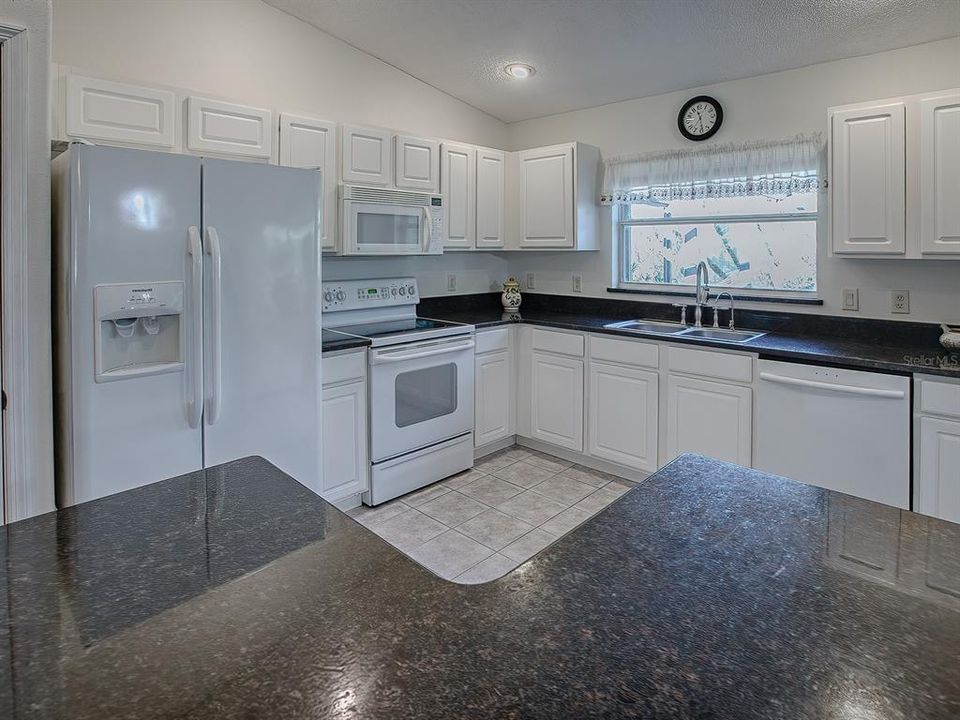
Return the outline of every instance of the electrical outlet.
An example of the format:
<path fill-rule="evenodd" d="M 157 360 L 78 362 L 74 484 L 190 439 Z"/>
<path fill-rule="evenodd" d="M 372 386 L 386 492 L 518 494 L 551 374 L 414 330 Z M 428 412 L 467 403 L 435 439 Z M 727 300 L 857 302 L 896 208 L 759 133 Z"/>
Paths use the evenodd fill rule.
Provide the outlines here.
<path fill-rule="evenodd" d="M 846 311 L 859 311 L 859 288 L 844 288 L 842 291 L 842 309 Z"/>
<path fill-rule="evenodd" d="M 891 312 L 899 314 L 910 314 L 909 290 L 896 290 L 891 292 Z"/>
<path fill-rule="evenodd" d="M 527 272 L 525 278 L 525 285 L 526 289 L 535 289 L 535 274 L 532 272 Z"/>
<path fill-rule="evenodd" d="M 457 289 L 457 275 L 453 273 L 449 273 L 447 277 L 447 292 L 455 292 Z"/>
<path fill-rule="evenodd" d="M 572 277 L 572 291 L 578 293 L 582 292 L 582 274 L 574 274 Z"/>

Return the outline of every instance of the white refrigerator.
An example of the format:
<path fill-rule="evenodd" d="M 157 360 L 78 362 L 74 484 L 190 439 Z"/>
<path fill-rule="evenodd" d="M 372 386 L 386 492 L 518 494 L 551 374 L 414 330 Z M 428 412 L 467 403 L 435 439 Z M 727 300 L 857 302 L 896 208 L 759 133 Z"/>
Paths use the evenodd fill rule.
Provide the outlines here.
<path fill-rule="evenodd" d="M 318 171 L 100 146 L 75 144 L 54 161 L 56 217 L 57 503 L 61 508 L 245 456 L 261 455 L 316 492 L 320 486 L 320 251 L 319 244 L 321 176 Z"/>

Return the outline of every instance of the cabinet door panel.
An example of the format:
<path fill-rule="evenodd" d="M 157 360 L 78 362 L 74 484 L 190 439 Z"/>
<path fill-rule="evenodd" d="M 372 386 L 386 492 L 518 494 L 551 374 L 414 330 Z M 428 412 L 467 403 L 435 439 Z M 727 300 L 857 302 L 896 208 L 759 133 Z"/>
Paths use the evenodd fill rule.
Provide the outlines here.
<path fill-rule="evenodd" d="M 917 512 L 955 522 L 960 522 L 960 422 L 922 416 L 920 420 L 920 449 L 919 477 L 915 487 L 914 505 Z"/>
<path fill-rule="evenodd" d="M 505 350 L 477 356 L 475 361 L 476 371 L 475 400 L 475 446 L 478 447 L 512 435 L 511 409 L 512 391 L 510 353 Z"/>
<path fill-rule="evenodd" d="M 439 143 L 433 140 L 397 135 L 395 142 L 396 187 L 405 188 L 434 192 L 438 192 L 440 163 L 439 154 Z"/>
<path fill-rule="evenodd" d="M 591 362 L 589 378 L 589 411 L 588 415 L 589 451 L 591 455 L 651 473 L 657 469 L 658 405 L 658 374 L 654 372 Z"/>
<path fill-rule="evenodd" d="M 524 151 L 519 154 L 520 169 L 521 247 L 574 247 L 574 227 L 573 146 L 563 146 Z"/>
<path fill-rule="evenodd" d="M 67 137 L 110 141 L 170 149 L 176 146 L 176 99 L 173 92 L 75 75 L 67 75 L 66 82 L 65 132 Z"/>
<path fill-rule="evenodd" d="M 321 246 L 324 251 L 336 251 L 336 219 L 337 215 L 336 196 L 337 179 L 336 174 L 336 126 L 333 122 L 282 113 L 280 117 L 279 146 L 280 164 L 284 166 L 318 169 L 322 171 L 323 189 L 321 199 L 322 227 Z"/>
<path fill-rule="evenodd" d="M 188 109 L 187 148 L 194 153 L 208 153 L 268 160 L 272 157 L 274 127 L 272 110 L 198 97 L 189 97 L 187 103 Z"/>
<path fill-rule="evenodd" d="M 833 244 L 833 252 L 844 254 L 904 254 L 906 225 L 905 172 L 905 105 L 898 102 L 857 110 L 836 111 L 832 117 L 831 155 L 832 163 L 831 205 Z"/>
<path fill-rule="evenodd" d="M 947 95 L 925 99 L 920 102 L 920 125 L 921 139 L 920 176 L 921 252 L 925 254 L 960 254 L 960 156 L 960 94 L 954 93 Z"/>
<path fill-rule="evenodd" d="M 505 203 L 505 153 L 495 150 L 479 149 L 476 158 L 476 247 L 481 248 L 492 248 L 503 247 L 505 243 L 504 213 Z"/>
<path fill-rule="evenodd" d="M 580 452 L 583 447 L 583 409 L 584 391 L 583 384 L 584 362 L 580 360 L 534 352 L 532 356 L 531 395 L 531 433 L 534 438 Z"/>
<path fill-rule="evenodd" d="M 667 452 L 666 463 L 686 451 L 750 467 L 752 462 L 752 390 L 749 388 L 672 375 L 667 379 Z"/>
<path fill-rule="evenodd" d="M 445 227 L 445 247 L 467 249 L 475 247 L 475 210 L 476 206 L 475 183 L 475 166 L 476 150 L 470 146 L 444 143 L 441 152 L 441 184 L 445 207 L 444 223 Z"/>
<path fill-rule="evenodd" d="M 365 381 L 326 388 L 322 390 L 322 464 L 323 498 L 333 500 L 367 490 L 368 470 L 366 402 Z"/>
<path fill-rule="evenodd" d="M 343 125 L 341 131 L 341 146 L 342 182 L 381 186 L 392 185 L 391 149 L 392 133 L 386 130 L 348 125 Z"/>

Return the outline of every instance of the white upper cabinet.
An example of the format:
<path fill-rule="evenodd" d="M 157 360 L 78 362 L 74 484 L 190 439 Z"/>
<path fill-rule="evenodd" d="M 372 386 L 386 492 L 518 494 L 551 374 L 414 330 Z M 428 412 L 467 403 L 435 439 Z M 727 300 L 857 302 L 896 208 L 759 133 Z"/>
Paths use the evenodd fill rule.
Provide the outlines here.
<path fill-rule="evenodd" d="M 323 222 L 321 232 L 321 246 L 324 251 L 335 251 L 337 247 L 337 238 L 336 227 L 337 215 L 336 194 L 337 190 L 336 139 L 336 126 L 334 122 L 285 113 L 281 113 L 279 132 L 279 165 L 294 167 L 318 169 L 322 171 L 323 191 L 321 201 L 321 209 Z"/>
<path fill-rule="evenodd" d="M 433 140 L 402 135 L 396 135 L 395 140 L 395 151 L 396 187 L 407 189 L 419 190 L 436 193 L 439 189 L 440 164 L 439 153 L 439 143 Z"/>
<path fill-rule="evenodd" d="M 475 189 L 476 170 L 475 166 L 476 150 L 472 146 L 449 143 L 443 143 L 441 150 L 441 190 L 445 207 L 444 224 L 445 248 L 469 249 L 475 247 L 475 210 L 476 206 Z"/>
<path fill-rule="evenodd" d="M 522 151 L 518 154 L 520 194 L 520 246 L 526 248 L 572 248 L 574 244 L 574 150 L 571 144 Z"/>
<path fill-rule="evenodd" d="M 505 200 L 506 156 L 503 151 L 480 148 L 476 152 L 476 248 L 502 248 L 505 243 Z"/>
<path fill-rule="evenodd" d="M 169 150 L 175 149 L 178 138 L 176 120 L 176 95 L 170 91 L 70 74 L 66 78 L 64 133 L 67 138 L 78 138 L 137 145 Z"/>
<path fill-rule="evenodd" d="M 205 98 L 192 96 L 187 99 L 187 150 L 199 154 L 213 153 L 221 155 L 270 160 L 272 156 L 274 129 L 273 112 L 270 110 Z"/>
<path fill-rule="evenodd" d="M 370 185 L 388 186 L 393 184 L 391 153 L 393 134 L 390 130 L 349 125 L 343 125 L 341 129 L 341 157 L 342 165 L 341 178 L 342 182 Z"/>
<path fill-rule="evenodd" d="M 920 112 L 920 233 L 921 253 L 932 255 L 949 254 L 960 254 L 960 91 L 922 99 L 919 104 Z"/>
<path fill-rule="evenodd" d="M 903 255 L 906 250 L 906 227 L 905 106 L 902 101 L 847 110 L 838 110 L 832 113 L 831 129 L 832 195 L 832 222 L 833 252 L 840 254 Z"/>

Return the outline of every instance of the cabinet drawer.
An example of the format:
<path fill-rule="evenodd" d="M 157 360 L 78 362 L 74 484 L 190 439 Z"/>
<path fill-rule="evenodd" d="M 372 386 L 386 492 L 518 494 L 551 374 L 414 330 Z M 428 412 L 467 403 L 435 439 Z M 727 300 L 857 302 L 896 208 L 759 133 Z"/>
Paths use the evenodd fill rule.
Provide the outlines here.
<path fill-rule="evenodd" d="M 929 380 L 921 380 L 920 389 L 920 408 L 921 412 L 960 418 L 960 383 L 956 384 Z"/>
<path fill-rule="evenodd" d="M 590 358 L 594 360 L 601 360 L 618 363 L 646 367 L 657 368 L 659 364 L 659 348 L 657 344 L 631 340 L 620 340 L 597 336 L 590 336 Z"/>
<path fill-rule="evenodd" d="M 554 353 L 580 357 L 584 356 L 584 339 L 582 335 L 534 329 L 532 337 L 532 343 L 533 349 Z"/>
<path fill-rule="evenodd" d="M 321 380 L 324 387 L 343 382 L 365 378 L 366 367 L 366 351 L 354 352 L 326 355 L 322 356 L 322 376 Z"/>
<path fill-rule="evenodd" d="M 505 327 L 491 330 L 480 331 L 476 333 L 475 339 L 476 345 L 475 350 L 476 354 L 508 349 L 509 343 L 509 328 Z"/>
<path fill-rule="evenodd" d="M 746 383 L 751 382 L 753 378 L 753 360 L 752 356 L 674 347 L 669 347 L 667 353 L 668 369 L 672 372 L 703 376 L 713 379 L 722 379 Z"/>

